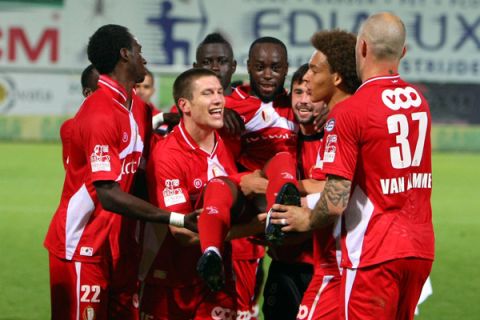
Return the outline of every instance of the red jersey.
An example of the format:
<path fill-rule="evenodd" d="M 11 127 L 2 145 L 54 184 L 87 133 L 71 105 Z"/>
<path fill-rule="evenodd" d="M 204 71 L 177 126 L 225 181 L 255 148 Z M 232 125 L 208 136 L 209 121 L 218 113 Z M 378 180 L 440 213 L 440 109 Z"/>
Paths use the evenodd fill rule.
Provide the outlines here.
<path fill-rule="evenodd" d="M 233 158 L 224 145 L 219 135 L 215 132 L 216 144 L 213 151 L 209 153 L 200 148 L 185 129 L 182 121 L 166 138 L 157 142 L 152 149 L 152 153 L 147 165 L 147 178 L 150 200 L 154 205 L 167 210 L 186 214 L 191 212 L 198 207 L 197 203 L 207 182 L 214 177 L 231 175 L 237 173 Z M 181 246 L 170 233 L 168 226 L 150 223 L 146 223 L 144 232 L 143 253 L 140 268 L 140 279 L 148 282 L 171 286 L 191 285 L 200 281 L 196 269 L 196 264 L 201 255 L 200 246 Z"/>
<path fill-rule="evenodd" d="M 298 140 L 297 160 L 300 179 L 308 179 L 325 180 L 325 176 L 322 170 L 322 165 L 320 155 L 320 150 L 322 142 L 323 136 L 323 131 L 314 135 L 306 136 L 300 134 Z"/>
<path fill-rule="evenodd" d="M 266 103 L 262 102 L 259 98 L 249 95 L 250 88 L 246 86 L 235 87 L 235 89 L 230 96 L 225 97 L 225 107 L 235 110 L 241 116 L 244 121 L 246 129 L 241 138 L 241 150 L 237 162 L 249 170 L 262 169 L 266 162 L 278 152 L 286 151 L 294 155 L 296 154 L 296 149 L 298 126 L 295 121 L 294 115 L 291 105 L 290 99 L 285 92 L 277 96 L 274 101 Z"/>
<path fill-rule="evenodd" d="M 395 75 L 372 78 L 364 82 L 353 96 L 341 102 L 333 109 L 325 127 L 323 165 L 325 173 L 340 176 L 352 181 L 350 202 L 342 217 L 342 266 L 352 268 L 364 267 L 399 258 L 410 257 L 434 259 L 434 238 L 430 200 L 432 184 L 430 131 L 431 121 L 429 106 L 425 98 L 412 86 Z"/>
<path fill-rule="evenodd" d="M 62 144 L 62 159 L 65 170 L 69 161 L 68 156 L 70 145 L 70 140 L 73 122 L 73 117 L 72 119 L 68 119 L 61 125 L 60 130 L 60 136 Z"/>
<path fill-rule="evenodd" d="M 69 150 L 69 163 L 59 206 L 51 222 L 44 244 L 51 253 L 62 259 L 89 262 L 99 261 L 106 257 L 115 258 L 136 248 L 134 239 L 136 220 L 127 218 L 121 215 L 104 210 L 99 201 L 93 183 L 97 181 L 116 181 L 124 192 L 129 192 L 134 178 L 134 174 L 143 161 L 144 143 L 151 131 L 151 117 L 143 101 L 133 93 L 130 110 L 123 105 L 127 100 L 127 91 L 111 78 L 101 74 L 98 84 L 99 88 L 86 99 L 73 119 L 71 130 L 71 146 Z"/>

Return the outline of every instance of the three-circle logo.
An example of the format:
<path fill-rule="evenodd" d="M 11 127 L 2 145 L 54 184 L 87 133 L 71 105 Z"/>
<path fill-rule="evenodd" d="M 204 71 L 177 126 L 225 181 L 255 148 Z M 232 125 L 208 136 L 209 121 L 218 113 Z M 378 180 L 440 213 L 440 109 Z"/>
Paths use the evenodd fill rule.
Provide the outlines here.
<path fill-rule="evenodd" d="M 403 88 L 397 88 L 393 90 L 389 89 L 382 91 L 382 100 L 385 105 L 390 109 L 396 111 L 400 109 L 400 108 L 407 109 L 411 107 L 418 107 L 422 104 L 422 100 L 418 92 L 414 88 L 410 87 Z"/>
<path fill-rule="evenodd" d="M 2 114 L 7 113 L 14 105 L 14 101 L 15 85 L 14 81 L 11 78 L 2 76 L 1 78 L 0 76 L 0 114 Z"/>

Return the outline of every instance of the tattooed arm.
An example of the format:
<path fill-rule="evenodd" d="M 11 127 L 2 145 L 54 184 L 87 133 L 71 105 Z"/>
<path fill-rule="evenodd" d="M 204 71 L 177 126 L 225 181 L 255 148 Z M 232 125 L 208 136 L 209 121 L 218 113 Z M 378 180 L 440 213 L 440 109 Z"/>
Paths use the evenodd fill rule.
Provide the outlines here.
<path fill-rule="evenodd" d="M 313 229 L 318 229 L 334 222 L 337 217 L 341 215 L 346 208 L 350 197 L 351 181 L 338 176 L 329 175 L 323 192 L 320 198 L 312 212 L 310 219 L 310 227 Z"/>
<path fill-rule="evenodd" d="M 276 204 L 272 207 L 276 212 L 271 213 L 271 223 L 286 225 L 281 230 L 287 232 L 294 231 L 303 232 L 324 227 L 334 222 L 337 217 L 341 215 L 347 206 L 350 195 L 351 181 L 338 176 L 329 175 L 322 194 L 314 209 L 312 210 L 303 207 L 289 206 Z"/>

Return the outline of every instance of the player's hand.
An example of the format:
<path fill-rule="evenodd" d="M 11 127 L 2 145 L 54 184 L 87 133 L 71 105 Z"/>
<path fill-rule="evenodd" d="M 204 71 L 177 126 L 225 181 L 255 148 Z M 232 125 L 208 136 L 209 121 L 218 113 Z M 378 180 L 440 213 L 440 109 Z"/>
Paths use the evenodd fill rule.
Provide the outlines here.
<path fill-rule="evenodd" d="M 170 230 L 170 232 L 172 235 L 181 246 L 188 246 L 197 245 L 200 243 L 198 234 L 184 228 L 175 227 L 173 226 L 169 226 Z"/>
<path fill-rule="evenodd" d="M 315 117 L 314 121 L 314 125 L 315 131 L 320 132 L 323 130 L 323 127 L 328 117 L 329 113 L 329 109 L 326 104 L 325 104 L 318 114 L 314 115 Z"/>
<path fill-rule="evenodd" d="M 244 175 L 241 179 L 239 184 L 243 194 L 247 196 L 255 194 L 265 194 L 268 183 L 267 179 L 263 177 L 260 170 L 256 170 L 251 173 Z"/>
<path fill-rule="evenodd" d="M 307 208 L 302 207 L 274 204 L 272 208 L 274 210 L 271 214 L 271 223 L 276 224 L 285 225 L 281 230 L 285 232 L 290 232 L 294 231 L 299 232 L 305 232 L 311 230 L 310 224 L 311 210 Z"/>
<path fill-rule="evenodd" d="M 170 126 L 174 126 L 178 124 L 180 122 L 180 118 L 181 118 L 179 113 L 164 112 L 163 115 L 164 123 Z"/>
<path fill-rule="evenodd" d="M 184 228 L 194 232 L 198 232 L 198 227 L 197 225 L 198 221 L 198 217 L 199 215 L 202 211 L 202 209 L 198 209 L 186 215 L 184 219 Z"/>
<path fill-rule="evenodd" d="M 233 110 L 228 108 L 224 108 L 224 116 L 223 114 L 224 122 L 224 130 L 230 135 L 234 136 L 238 136 L 242 134 L 245 129 L 245 125 L 244 122 L 240 116 L 237 112 Z"/>

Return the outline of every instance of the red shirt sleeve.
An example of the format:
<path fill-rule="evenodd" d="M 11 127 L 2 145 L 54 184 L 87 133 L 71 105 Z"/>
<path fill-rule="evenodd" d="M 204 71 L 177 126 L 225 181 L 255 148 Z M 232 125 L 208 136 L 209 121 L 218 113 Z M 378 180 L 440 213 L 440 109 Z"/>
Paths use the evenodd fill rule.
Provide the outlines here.
<path fill-rule="evenodd" d="M 87 164 L 90 169 L 91 177 L 92 181 L 110 180 L 115 182 L 121 173 L 121 162 L 119 156 L 120 134 L 115 121 L 115 114 L 106 110 L 108 108 L 102 108 L 102 110 L 95 110 L 89 113 L 83 120 L 80 125 L 81 137 L 83 142 L 84 152 L 87 160 Z M 91 109 L 96 108 L 101 108 L 93 105 Z"/>

